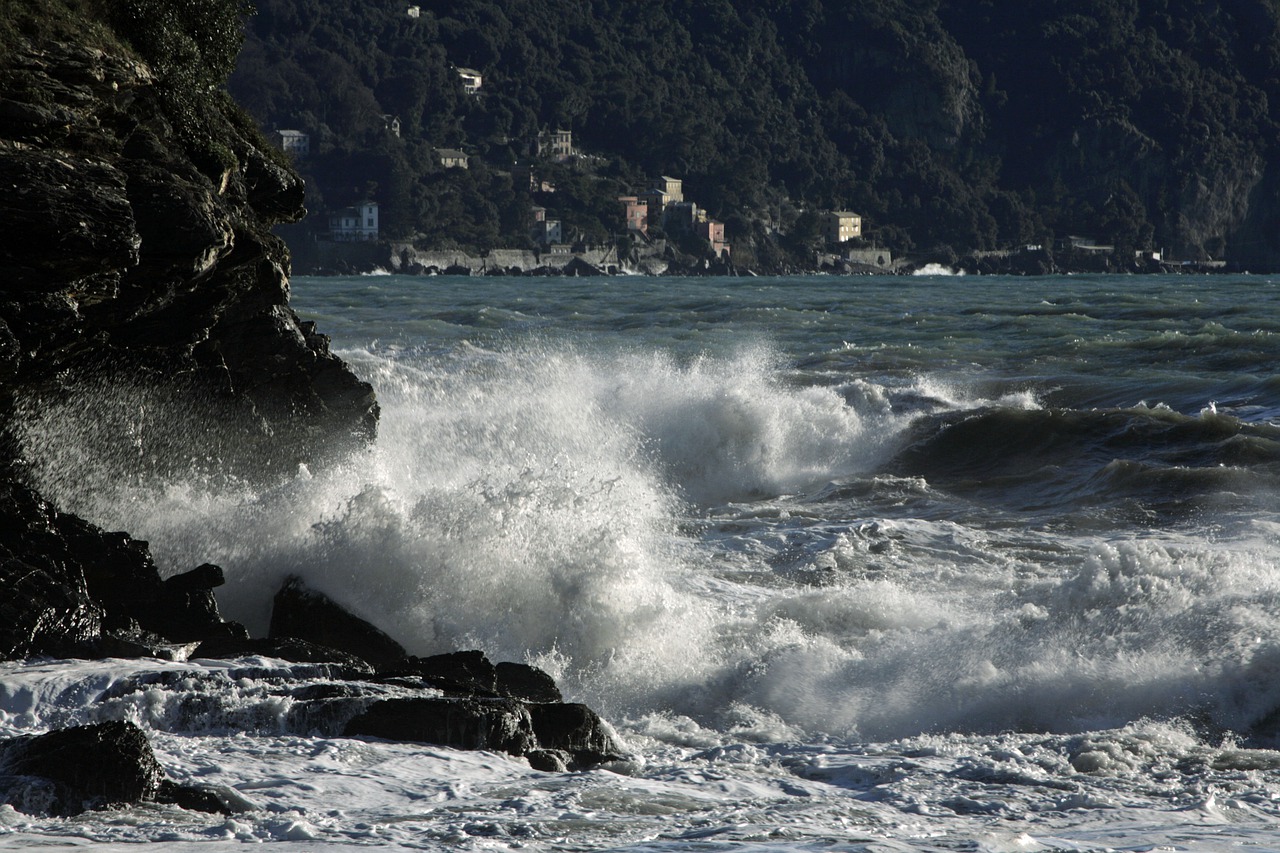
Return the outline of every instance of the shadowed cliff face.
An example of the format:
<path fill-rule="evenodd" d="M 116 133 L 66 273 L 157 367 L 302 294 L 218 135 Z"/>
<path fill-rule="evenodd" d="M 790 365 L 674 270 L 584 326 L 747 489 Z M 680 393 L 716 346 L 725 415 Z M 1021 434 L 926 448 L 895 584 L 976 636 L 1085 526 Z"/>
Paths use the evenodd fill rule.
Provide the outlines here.
<path fill-rule="evenodd" d="M 376 429 L 377 408 L 372 390 L 327 350 L 327 340 L 288 309 L 288 255 L 269 227 L 302 216 L 303 183 L 222 92 L 211 91 L 197 103 L 176 104 L 165 80 L 123 48 L 116 51 L 64 43 L 34 43 L 20 36 L 0 60 L 0 369 L 5 418 L 77 397 L 146 392 L 177 400 L 191 422 L 206 426 L 176 440 L 191 442 L 192 455 L 216 459 L 237 474 L 270 475 L 367 441 Z"/>
<path fill-rule="evenodd" d="M 140 15 L 151 0 L 112 3 L 0 0 L 0 437 L 0 658 L 43 653 L 129 654 L 170 638 L 240 636 L 244 630 L 221 620 L 209 589 L 172 590 L 162 582 L 145 543 L 98 529 L 53 507 L 20 481 L 56 461 L 73 477 L 84 477 L 84 463 L 113 453 L 121 477 L 161 477 L 190 473 L 196 464 L 209 474 L 270 480 L 365 445 L 374 435 L 378 411 L 372 389 L 328 351 L 328 340 L 288 308 L 288 253 L 269 227 L 302 216 L 303 182 L 217 86 L 218 63 L 199 63 L 202 21 L 222 15 L 223 30 L 205 42 L 233 54 L 235 5 L 202 5 L 204 18 L 166 0 L 152 6 L 170 17 Z M 134 16 L 113 31 L 105 9 Z M 128 48 L 125 33 L 150 50 Z"/>

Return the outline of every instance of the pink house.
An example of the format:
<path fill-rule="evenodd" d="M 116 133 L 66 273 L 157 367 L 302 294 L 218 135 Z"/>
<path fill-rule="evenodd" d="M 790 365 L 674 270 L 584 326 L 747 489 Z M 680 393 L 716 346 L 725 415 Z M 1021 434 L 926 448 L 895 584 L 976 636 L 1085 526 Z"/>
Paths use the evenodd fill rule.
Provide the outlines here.
<path fill-rule="evenodd" d="M 648 225 L 648 206 L 646 202 L 635 196 L 624 196 L 617 199 L 625 206 L 625 218 L 627 230 L 631 232 L 637 232 L 643 234 L 647 233 Z"/>
<path fill-rule="evenodd" d="M 725 227 L 723 223 L 713 219 L 707 219 L 697 222 L 696 227 L 696 233 L 710 243 L 713 251 L 717 257 L 727 257 L 731 251 L 731 247 L 725 237 Z"/>

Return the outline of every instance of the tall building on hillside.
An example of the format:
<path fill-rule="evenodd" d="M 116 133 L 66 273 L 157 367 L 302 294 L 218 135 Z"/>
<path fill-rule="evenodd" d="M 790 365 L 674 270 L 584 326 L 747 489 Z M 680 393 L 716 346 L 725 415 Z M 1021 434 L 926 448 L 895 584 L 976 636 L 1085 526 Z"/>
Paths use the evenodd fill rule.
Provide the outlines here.
<path fill-rule="evenodd" d="M 822 224 L 823 235 L 828 243 L 839 244 L 861 237 L 862 229 L 861 216 L 855 213 L 840 211 L 823 213 Z"/>
<path fill-rule="evenodd" d="M 627 230 L 631 232 L 646 233 L 648 228 L 648 204 L 636 196 L 622 196 L 617 199 L 625 208 L 624 216 Z"/>
<path fill-rule="evenodd" d="M 539 134 L 537 142 L 537 156 L 546 156 L 555 160 L 563 160 L 573 156 L 576 152 L 573 146 L 572 131 L 561 129 L 553 131 L 543 131 Z"/>
<path fill-rule="evenodd" d="M 667 198 L 667 203 L 680 203 L 684 201 L 682 185 L 682 179 L 663 176 L 654 181 L 653 189 L 662 192 Z"/>
<path fill-rule="evenodd" d="M 329 235 L 331 240 L 338 242 L 356 242 L 377 240 L 379 236 L 379 220 L 378 203 L 371 201 L 364 201 L 357 205 L 331 212 L 329 218 Z"/>
<path fill-rule="evenodd" d="M 695 227 L 695 232 L 708 242 L 714 255 L 718 258 L 727 259 L 731 251 L 730 243 L 726 239 L 724 223 L 714 219 L 707 218 L 699 221 Z"/>
<path fill-rule="evenodd" d="M 296 157 L 305 157 L 309 155 L 310 134 L 294 129 L 282 129 L 275 132 L 275 137 L 282 150 Z"/>

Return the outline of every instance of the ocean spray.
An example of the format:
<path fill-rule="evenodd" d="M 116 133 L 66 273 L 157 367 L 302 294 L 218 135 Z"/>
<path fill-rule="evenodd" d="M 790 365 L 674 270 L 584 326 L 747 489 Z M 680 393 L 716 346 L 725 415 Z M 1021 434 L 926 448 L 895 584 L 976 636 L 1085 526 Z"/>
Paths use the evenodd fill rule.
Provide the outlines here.
<path fill-rule="evenodd" d="M 189 446 L 165 425 L 194 429 L 191 417 L 168 417 L 163 398 L 125 385 L 33 411 L 23 438 L 41 487 L 70 511 L 150 540 L 161 570 L 174 573 L 208 560 L 225 567 L 229 583 L 218 595 L 226 614 L 263 633 L 272 594 L 286 575 L 299 574 L 421 655 L 475 646 L 496 659 L 530 660 L 552 671 L 569 693 L 618 718 L 670 712 L 741 737 L 800 732 L 883 739 L 930 731 L 1069 730 L 1114 725 L 1148 715 L 1207 714 L 1227 725 L 1246 725 L 1276 703 L 1268 681 L 1278 658 L 1269 552 L 1209 547 L 1194 538 L 1141 545 L 986 529 L 927 517 L 875 515 L 856 498 L 837 510 L 830 495 L 907 491 L 906 501 L 937 502 L 927 482 L 896 481 L 876 473 L 900 446 L 911 421 L 887 390 L 861 382 L 794 385 L 770 350 L 753 346 L 728 357 L 681 360 L 650 351 L 589 352 L 543 343 L 493 350 L 462 343 L 443 353 L 343 354 L 378 390 L 384 414 L 377 444 L 331 467 L 308 469 L 268 486 L 219 477 L 197 464 L 187 476 L 149 475 L 145 462 L 162 449 Z M 924 376 L 909 390 L 913 411 L 997 405 Z M 1028 409 L 1035 401 L 1015 395 L 997 404 Z M 119 430 L 120 413 L 140 413 L 134 428 Z M 85 451 L 114 441 L 117 453 Z"/>

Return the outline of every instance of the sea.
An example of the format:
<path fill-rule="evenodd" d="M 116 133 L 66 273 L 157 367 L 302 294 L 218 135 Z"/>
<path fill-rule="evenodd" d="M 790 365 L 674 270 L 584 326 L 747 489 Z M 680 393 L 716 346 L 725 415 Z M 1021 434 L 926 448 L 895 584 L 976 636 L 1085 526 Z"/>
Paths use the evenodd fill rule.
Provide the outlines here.
<path fill-rule="evenodd" d="M 135 476 L 128 460 L 177 450 L 184 439 L 138 402 L 136 426 L 112 437 L 127 453 L 89 454 L 81 439 L 100 417 L 93 404 L 46 408 L 24 426 L 25 447 L 43 488 L 67 510 L 146 540 L 165 575 L 214 561 L 229 577 L 218 593 L 224 615 L 264 633 L 272 593 L 295 573 L 422 656 L 463 648 L 542 667 L 614 726 L 629 756 L 588 772 L 544 773 L 511 756 L 292 730 L 283 677 L 324 681 L 324 671 L 266 658 L 219 661 L 34 660 L 0 665 L 0 737 L 114 718 L 141 724 L 171 779 L 218 788 L 244 809 L 228 817 L 154 804 L 47 819 L 0 806 L 0 849 L 224 852 L 263 842 L 273 850 L 868 851 L 1280 851 L 1280 278 L 1252 275 L 989 277 L 935 275 L 703 278 L 295 277 L 291 304 L 377 392 L 382 415 L 376 444 L 325 465 L 302 459 L 282 481 L 254 485 L 169 463 L 165 478 Z"/>

